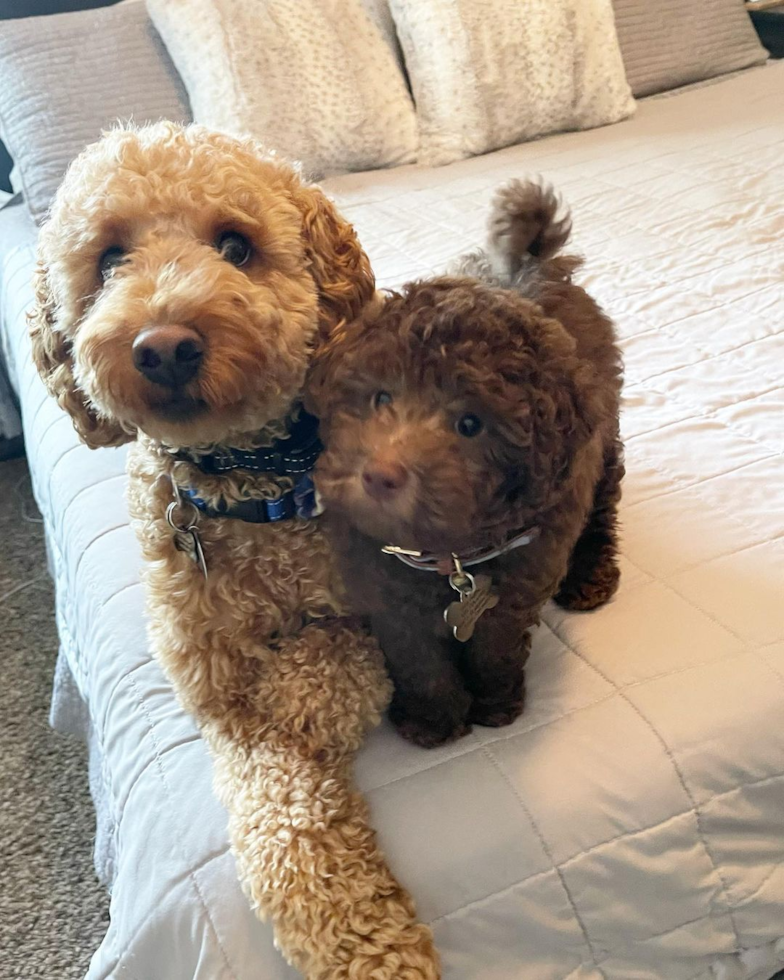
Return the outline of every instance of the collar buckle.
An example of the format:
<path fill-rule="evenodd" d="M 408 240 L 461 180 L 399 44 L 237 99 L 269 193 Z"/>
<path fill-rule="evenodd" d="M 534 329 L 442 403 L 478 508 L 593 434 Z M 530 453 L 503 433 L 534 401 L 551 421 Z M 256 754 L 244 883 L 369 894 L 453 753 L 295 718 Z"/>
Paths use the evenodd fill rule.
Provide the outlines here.
<path fill-rule="evenodd" d="M 388 545 L 381 548 L 382 553 L 392 555 L 402 555 L 415 558 L 419 558 L 423 557 L 423 552 L 415 550 L 411 550 L 392 545 Z"/>

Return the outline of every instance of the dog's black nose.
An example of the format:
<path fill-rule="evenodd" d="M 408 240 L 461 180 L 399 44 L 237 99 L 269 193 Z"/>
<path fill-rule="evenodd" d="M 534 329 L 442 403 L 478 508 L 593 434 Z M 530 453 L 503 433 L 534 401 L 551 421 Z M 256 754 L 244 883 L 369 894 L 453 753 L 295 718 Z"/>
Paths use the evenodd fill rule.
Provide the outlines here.
<path fill-rule="evenodd" d="M 148 328 L 140 332 L 133 343 L 132 352 L 134 366 L 150 381 L 156 384 L 168 387 L 177 387 L 185 384 L 194 378 L 198 371 L 202 360 L 204 351 L 202 341 L 198 333 L 188 327 L 177 325 L 163 325 Z"/>

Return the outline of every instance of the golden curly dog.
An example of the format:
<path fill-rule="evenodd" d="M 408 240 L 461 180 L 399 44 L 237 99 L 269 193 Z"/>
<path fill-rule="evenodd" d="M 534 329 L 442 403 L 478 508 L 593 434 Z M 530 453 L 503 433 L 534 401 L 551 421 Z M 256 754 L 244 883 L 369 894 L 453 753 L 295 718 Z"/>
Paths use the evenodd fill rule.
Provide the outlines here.
<path fill-rule="evenodd" d="M 295 433 L 308 423 L 297 405 L 310 356 L 319 341 L 360 311 L 374 295 L 374 279 L 354 233 L 318 188 L 304 183 L 289 166 L 269 157 L 256 142 L 164 123 L 113 131 L 82 153 L 65 177 L 40 237 L 36 311 L 30 316 L 34 356 L 43 378 L 87 445 L 95 448 L 137 439 L 129 455 L 130 507 L 144 555 L 152 647 L 186 708 L 195 715 L 215 759 L 216 790 L 229 811 L 230 834 L 242 884 L 261 917 L 273 920 L 278 944 L 289 961 L 312 980 L 431 980 L 440 974 L 429 930 L 416 921 L 413 902 L 391 874 L 369 826 L 367 806 L 350 782 L 353 755 L 389 700 L 390 687 L 377 647 L 340 613 L 339 588 L 328 547 L 316 522 L 298 517 L 276 522 L 274 508 L 289 503 L 302 454 Z"/>

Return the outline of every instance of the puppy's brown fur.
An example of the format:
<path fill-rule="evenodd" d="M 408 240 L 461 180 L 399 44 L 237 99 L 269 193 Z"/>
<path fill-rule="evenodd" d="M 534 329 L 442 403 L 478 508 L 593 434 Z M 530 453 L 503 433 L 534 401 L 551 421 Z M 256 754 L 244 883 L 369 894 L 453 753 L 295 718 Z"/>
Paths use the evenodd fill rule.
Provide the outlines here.
<path fill-rule="evenodd" d="M 523 667 L 542 605 L 551 597 L 569 608 L 590 609 L 607 600 L 617 588 L 616 511 L 623 471 L 618 426 L 621 367 L 612 324 L 588 294 L 571 280 L 578 260 L 553 256 L 569 234 L 569 220 L 557 216 L 558 203 L 549 188 L 516 182 L 499 193 L 492 212 L 490 248 L 461 262 L 461 269 L 485 276 L 490 285 L 468 277 L 443 277 L 411 284 L 370 309 L 317 354 L 308 389 L 321 420 L 327 448 L 317 466 L 317 482 L 354 610 L 369 617 L 388 660 L 395 686 L 391 715 L 403 734 L 420 745 L 435 745 L 465 733 L 472 724 L 508 725 L 523 709 Z M 411 568 L 379 550 L 386 543 L 445 556 L 503 544 L 522 529 L 535 529 L 535 540 L 473 569 L 491 575 L 501 602 L 479 619 L 473 639 L 464 645 L 452 638 L 442 611 L 456 597 L 444 576 Z M 482 430 L 472 437 L 459 434 L 466 418 L 481 420 Z M 388 490 L 371 486 L 386 477 Z"/>
<path fill-rule="evenodd" d="M 372 299 L 374 286 L 368 262 L 352 230 L 321 192 L 250 140 L 236 140 L 201 129 L 162 124 L 143 130 L 116 130 L 85 151 L 69 170 L 41 235 L 32 332 L 34 359 L 50 391 L 70 414 L 82 439 L 92 448 L 137 439 L 129 458 L 130 508 L 143 551 L 152 647 L 186 708 L 193 713 L 215 758 L 216 789 L 229 811 L 230 833 L 242 883 L 256 910 L 274 923 L 277 942 L 289 961 L 314 980 L 433 980 L 440 974 L 429 931 L 417 923 L 411 899 L 390 873 L 369 825 L 366 805 L 351 783 L 351 763 L 365 732 L 378 722 L 390 690 L 379 652 L 352 621 L 341 617 L 339 587 L 327 542 L 316 522 L 300 520 L 260 525 L 199 515 L 191 505 L 174 509 L 175 522 L 197 522 L 209 569 L 207 580 L 165 519 L 177 484 L 215 505 L 262 497 L 277 490 L 276 477 L 244 470 L 209 477 L 187 460 L 174 459 L 172 448 L 204 453 L 216 444 L 248 449 L 285 435 L 286 419 L 295 409 L 312 349 Z M 205 348 L 197 375 L 174 389 L 150 380 L 133 364 L 132 345 L 145 329 L 186 324 Z M 240 269 L 224 258 L 218 244 L 228 230 L 245 235 L 252 252 Z M 123 251 L 112 271 L 99 273 L 107 249 Z"/>

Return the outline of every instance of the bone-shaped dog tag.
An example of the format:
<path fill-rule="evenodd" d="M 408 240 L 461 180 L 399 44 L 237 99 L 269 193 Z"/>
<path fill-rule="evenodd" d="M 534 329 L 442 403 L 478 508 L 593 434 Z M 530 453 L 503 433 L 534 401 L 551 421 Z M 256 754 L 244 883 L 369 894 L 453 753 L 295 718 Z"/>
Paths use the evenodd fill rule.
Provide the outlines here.
<path fill-rule="evenodd" d="M 500 597 L 491 589 L 492 581 L 490 576 L 485 575 L 466 576 L 467 586 L 451 585 L 460 595 L 459 600 L 451 603 L 444 612 L 445 622 L 453 629 L 453 634 L 458 641 L 465 642 L 472 637 L 477 621 L 488 610 L 498 605 Z"/>

